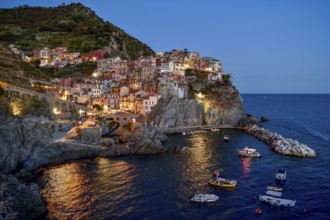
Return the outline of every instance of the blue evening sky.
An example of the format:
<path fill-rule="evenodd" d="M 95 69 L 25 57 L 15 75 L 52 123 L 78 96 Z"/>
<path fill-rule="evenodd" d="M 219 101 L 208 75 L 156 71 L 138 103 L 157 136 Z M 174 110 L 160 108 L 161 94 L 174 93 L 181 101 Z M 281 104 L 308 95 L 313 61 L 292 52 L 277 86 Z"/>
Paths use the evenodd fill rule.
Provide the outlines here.
<path fill-rule="evenodd" d="M 97 15 L 119 27 L 148 45 L 156 52 L 187 48 L 191 51 L 199 51 L 202 56 L 211 56 L 222 60 L 225 73 L 232 74 L 234 83 L 241 93 L 330 93 L 330 1 L 326 0 L 266 0 L 205 0 L 201 1 L 181 0 L 83 0 L 79 1 L 53 0 L 1 0 L 0 8 L 8 8 L 25 4 L 32 6 L 56 6 L 62 3 L 80 2 L 95 11 Z"/>

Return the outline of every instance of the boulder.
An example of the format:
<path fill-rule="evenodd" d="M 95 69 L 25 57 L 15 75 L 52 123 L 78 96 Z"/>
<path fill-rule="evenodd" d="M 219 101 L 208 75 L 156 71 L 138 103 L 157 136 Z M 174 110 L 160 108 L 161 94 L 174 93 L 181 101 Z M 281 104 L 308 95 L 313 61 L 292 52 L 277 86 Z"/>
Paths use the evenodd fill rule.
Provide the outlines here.
<path fill-rule="evenodd" d="M 0 203 L 6 201 L 9 203 L 9 207 L 7 211 L 12 212 L 17 214 L 16 219 L 44 219 L 47 214 L 47 210 L 44 202 L 39 192 L 39 188 L 37 184 L 33 183 L 27 184 L 29 185 L 22 184 L 14 177 L 11 175 L 0 175 L 0 182 L 2 187 L 3 185 L 5 190 L 1 192 L 2 195 Z M 4 213 L 4 217 L 6 217 L 6 213 Z"/>
<path fill-rule="evenodd" d="M 270 148 L 271 149 L 281 154 L 285 155 L 289 155 L 301 157 L 311 156 L 315 157 L 316 155 L 315 151 L 308 147 L 307 145 L 299 143 L 299 142 L 290 138 L 285 138 L 282 136 L 267 130 L 256 125 L 248 125 L 244 127 L 244 130 L 248 133 L 254 136 L 268 144 Z"/>
<path fill-rule="evenodd" d="M 269 119 L 263 116 L 261 116 L 261 122 L 268 122 L 269 120 Z"/>

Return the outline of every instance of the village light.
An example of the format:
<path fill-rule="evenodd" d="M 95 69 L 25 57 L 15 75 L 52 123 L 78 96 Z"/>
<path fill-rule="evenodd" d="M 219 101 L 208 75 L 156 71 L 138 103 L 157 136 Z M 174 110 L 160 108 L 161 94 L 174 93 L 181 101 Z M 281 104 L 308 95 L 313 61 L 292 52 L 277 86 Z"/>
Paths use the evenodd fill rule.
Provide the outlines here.
<path fill-rule="evenodd" d="M 61 113 L 56 107 L 53 109 L 53 113 L 56 115 L 61 114 Z"/>
<path fill-rule="evenodd" d="M 204 98 L 204 94 L 203 96 L 201 92 L 200 91 L 197 95 L 198 98 L 200 99 Z"/>

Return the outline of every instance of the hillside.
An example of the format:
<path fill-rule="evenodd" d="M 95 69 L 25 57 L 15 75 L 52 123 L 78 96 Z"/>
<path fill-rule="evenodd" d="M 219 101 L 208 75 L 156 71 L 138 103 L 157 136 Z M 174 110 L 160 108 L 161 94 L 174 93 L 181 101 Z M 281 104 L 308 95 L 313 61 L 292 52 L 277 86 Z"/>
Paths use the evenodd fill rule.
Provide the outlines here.
<path fill-rule="evenodd" d="M 73 4 L 47 8 L 39 7 L 30 7 L 26 5 L 10 9 L 0 9 L 0 41 L 7 43 L 15 43 L 20 50 L 32 50 L 39 47 L 46 47 L 54 48 L 59 46 L 63 46 L 67 47 L 69 51 L 84 53 L 89 51 L 103 48 L 109 50 L 111 55 L 115 56 L 117 55 L 127 59 L 135 59 L 141 55 L 151 55 L 155 52 L 145 44 L 126 33 L 121 29 L 110 23 L 106 22 L 95 14 L 95 12 L 79 3 L 71 3 Z"/>

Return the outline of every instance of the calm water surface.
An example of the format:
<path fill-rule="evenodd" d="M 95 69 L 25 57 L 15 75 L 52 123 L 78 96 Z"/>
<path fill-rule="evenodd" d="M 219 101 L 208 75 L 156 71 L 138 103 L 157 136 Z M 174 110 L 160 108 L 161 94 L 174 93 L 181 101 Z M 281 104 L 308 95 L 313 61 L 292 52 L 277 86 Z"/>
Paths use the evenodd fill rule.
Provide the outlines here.
<path fill-rule="evenodd" d="M 41 192 L 47 201 L 49 211 L 48 218 L 55 219 L 235 219 L 330 219 L 328 210 L 330 203 L 329 151 L 330 129 L 330 95 L 243 95 L 245 111 L 258 117 L 265 116 L 270 119 L 264 126 L 285 136 L 293 138 L 308 145 L 317 151 L 317 158 L 298 158 L 282 156 L 272 151 L 262 142 L 238 130 L 223 130 L 190 136 L 171 135 L 165 144 L 170 150 L 163 154 L 147 156 L 133 156 L 79 161 L 49 168 L 41 173 L 36 179 L 41 188 Z M 288 175 L 287 182 L 283 193 L 283 197 L 297 200 L 296 206 L 291 208 L 279 208 L 260 203 L 256 197 L 265 193 L 267 185 L 275 184 L 275 176 L 276 168 L 286 168 Z M 208 180 L 214 171 L 223 167 L 223 173 L 227 178 L 239 180 L 236 189 L 230 190 L 215 187 L 208 184 Z M 220 198 L 217 202 L 206 204 L 189 202 L 188 198 L 196 192 L 217 194 Z M 242 158 L 237 156 L 236 149 L 249 146 L 257 149 L 263 156 L 259 159 Z M 176 154 L 172 154 L 173 148 L 187 146 L 189 150 Z M 227 143 L 222 141 L 223 133 L 229 133 L 231 140 Z M 263 213 L 259 216 L 254 213 L 256 208 L 261 208 Z"/>

